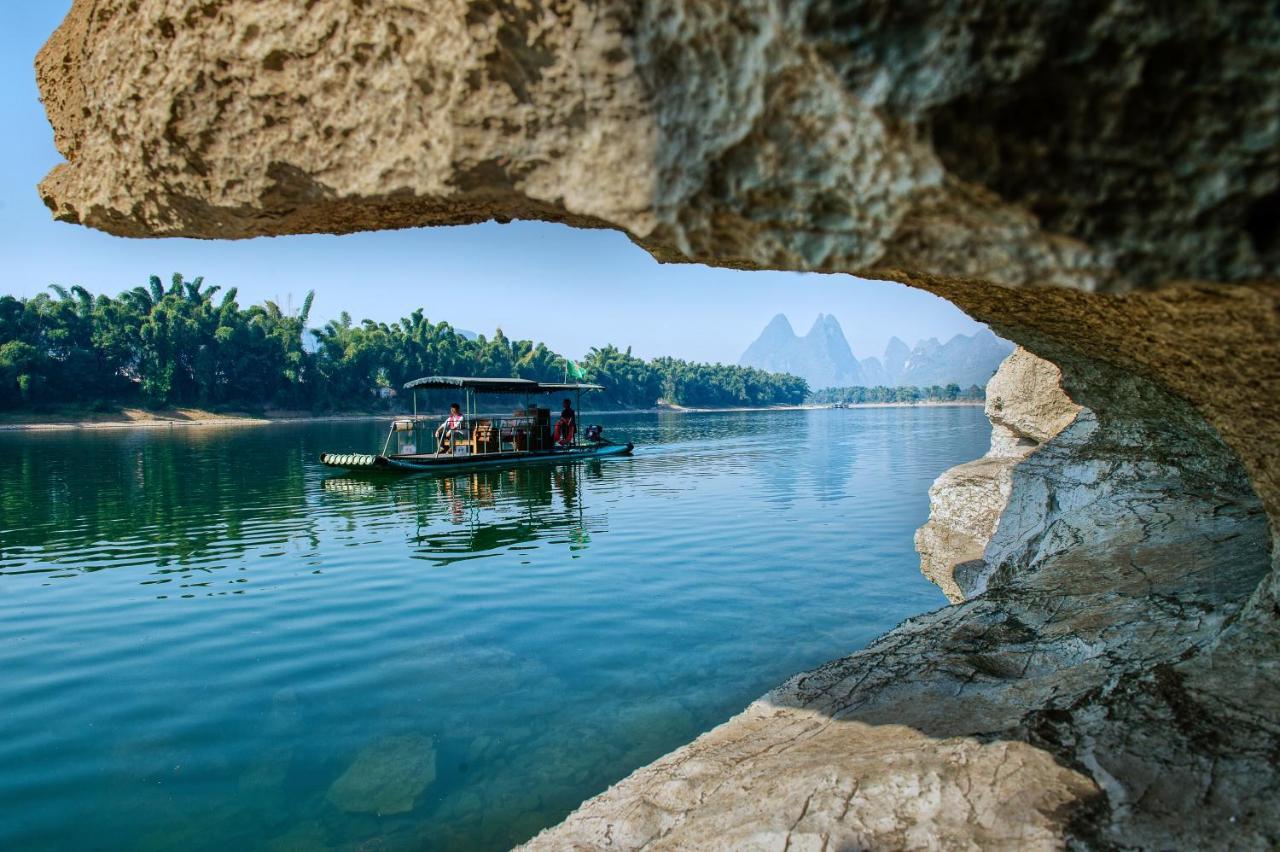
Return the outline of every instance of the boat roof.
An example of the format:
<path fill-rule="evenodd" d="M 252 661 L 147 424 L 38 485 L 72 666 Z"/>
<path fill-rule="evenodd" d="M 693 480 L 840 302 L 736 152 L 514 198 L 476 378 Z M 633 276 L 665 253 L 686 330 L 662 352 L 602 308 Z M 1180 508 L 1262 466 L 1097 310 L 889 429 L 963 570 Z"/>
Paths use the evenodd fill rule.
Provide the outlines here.
<path fill-rule="evenodd" d="M 550 383 L 544 382 L 539 384 L 539 389 L 541 392 L 554 393 L 580 391 L 595 391 L 605 389 L 602 385 L 591 383 Z"/>
<path fill-rule="evenodd" d="M 539 384 L 531 380 L 516 378 L 499 378 L 444 376 L 427 376 L 410 381 L 404 384 L 404 389 L 466 389 L 482 393 L 535 393 Z"/>
<path fill-rule="evenodd" d="M 603 390 L 602 385 L 586 383 L 541 383 L 531 380 L 512 377 L 505 378 L 445 376 L 428 376 L 405 382 L 404 389 L 467 389 L 477 393 L 552 393 L 578 391 Z"/>

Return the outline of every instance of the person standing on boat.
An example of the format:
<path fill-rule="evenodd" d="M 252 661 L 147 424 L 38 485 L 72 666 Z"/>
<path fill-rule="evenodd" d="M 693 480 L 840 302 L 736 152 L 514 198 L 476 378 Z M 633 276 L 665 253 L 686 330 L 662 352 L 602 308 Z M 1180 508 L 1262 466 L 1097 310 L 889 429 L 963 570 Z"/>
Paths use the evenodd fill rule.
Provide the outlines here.
<path fill-rule="evenodd" d="M 435 435 L 440 452 L 445 449 L 446 440 L 450 449 L 454 446 L 456 436 L 461 433 L 464 420 L 459 404 L 453 402 L 450 406 L 450 414 L 442 424 L 437 428 Z"/>
<path fill-rule="evenodd" d="M 563 407 L 553 433 L 553 439 L 557 444 L 564 446 L 572 443 L 576 433 L 576 414 L 569 399 L 564 399 Z"/>

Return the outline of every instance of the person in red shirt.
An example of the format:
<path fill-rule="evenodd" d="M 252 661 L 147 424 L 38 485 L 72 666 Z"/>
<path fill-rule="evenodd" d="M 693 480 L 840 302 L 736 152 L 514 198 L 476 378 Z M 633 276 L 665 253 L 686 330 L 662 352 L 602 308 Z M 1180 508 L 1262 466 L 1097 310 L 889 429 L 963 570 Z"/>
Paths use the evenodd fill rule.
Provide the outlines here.
<path fill-rule="evenodd" d="M 562 447 L 573 443 L 576 432 L 576 414 L 573 409 L 570 400 L 566 399 L 563 402 L 563 407 L 553 433 L 553 440 Z"/>

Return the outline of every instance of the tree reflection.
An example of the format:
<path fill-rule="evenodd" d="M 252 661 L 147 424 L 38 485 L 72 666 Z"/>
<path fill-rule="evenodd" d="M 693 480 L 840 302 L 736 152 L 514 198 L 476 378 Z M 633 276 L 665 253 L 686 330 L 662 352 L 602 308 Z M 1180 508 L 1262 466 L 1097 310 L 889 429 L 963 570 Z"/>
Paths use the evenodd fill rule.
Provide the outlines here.
<path fill-rule="evenodd" d="M 99 435 L 75 434 L 4 436 L 0 449 L 0 572 L 32 569 L 35 562 L 84 572 L 125 565 L 150 565 L 162 569 L 217 568 L 250 550 L 299 540 L 314 547 L 317 540 L 304 495 L 305 466 L 301 454 L 264 443 L 253 431 L 190 430 L 179 437 L 159 434 Z"/>

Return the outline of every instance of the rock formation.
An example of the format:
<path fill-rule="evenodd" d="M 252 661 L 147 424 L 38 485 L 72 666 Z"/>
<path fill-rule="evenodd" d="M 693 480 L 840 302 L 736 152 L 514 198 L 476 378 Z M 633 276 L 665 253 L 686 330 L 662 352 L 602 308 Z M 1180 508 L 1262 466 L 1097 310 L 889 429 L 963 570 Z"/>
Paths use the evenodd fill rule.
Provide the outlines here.
<path fill-rule="evenodd" d="M 326 797 L 329 802 L 346 812 L 369 813 L 382 816 L 405 813 L 411 810 L 419 796 L 436 779 L 436 753 L 433 740 L 419 733 L 386 737 L 371 743 L 361 750 L 352 763 L 331 785 Z"/>
<path fill-rule="evenodd" d="M 1268 522 L 1280 517 L 1280 284 L 1280 15 L 1273 1 L 1180 5 L 1124 0 L 965 3 L 807 0 L 599 0 L 367 0 L 341 4 L 244 1 L 78 0 L 37 60 L 41 93 L 65 158 L 40 187 L 56 217 L 128 236 L 179 235 L 216 238 L 533 218 L 621 230 L 661 260 L 850 273 L 899 281 L 943 296 L 1062 371 L 1062 390 L 1087 410 L 1012 469 L 1007 505 L 968 585 L 985 591 L 964 603 L 908 622 L 863 651 L 796 678 L 703 738 L 629 777 L 532 842 L 537 847 L 917 845 L 1276 845 L 1280 739 L 1280 591 Z"/>
<path fill-rule="evenodd" d="M 991 448 L 983 458 L 954 467 L 940 476 L 930 488 L 930 520 L 918 530 L 914 541 L 921 556 L 921 570 L 955 604 L 974 592 L 972 587 L 962 589 L 960 582 L 982 572 L 981 560 L 1011 493 L 1013 468 L 1041 444 L 1056 436 L 1074 420 L 1081 409 L 1060 390 L 1061 373 L 1055 366 L 1019 348 L 1005 360 L 987 385 L 985 411 L 992 425 Z"/>

